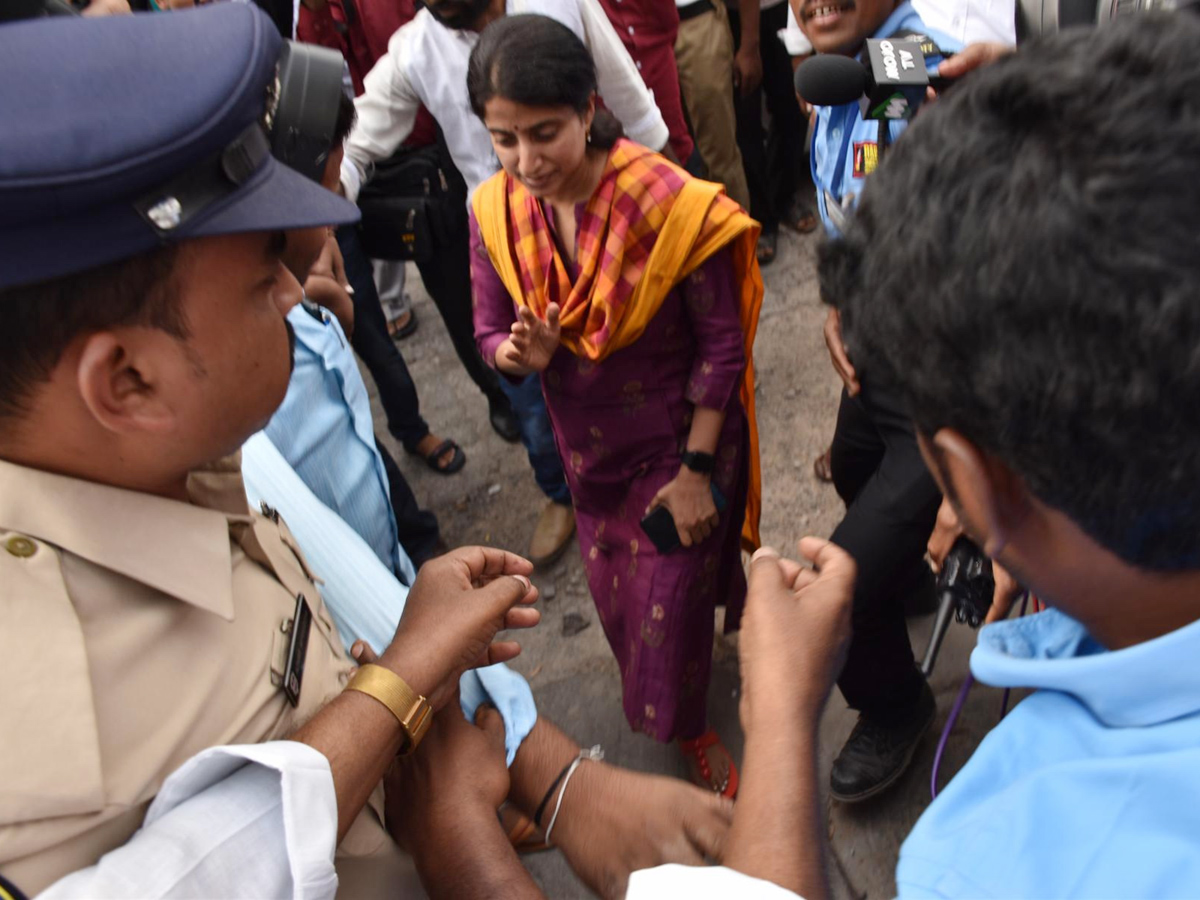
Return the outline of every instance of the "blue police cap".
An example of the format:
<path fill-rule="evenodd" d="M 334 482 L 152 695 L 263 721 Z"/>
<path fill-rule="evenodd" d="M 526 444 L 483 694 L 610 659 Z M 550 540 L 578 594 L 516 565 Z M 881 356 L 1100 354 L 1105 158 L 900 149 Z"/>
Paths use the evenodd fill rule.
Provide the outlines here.
<path fill-rule="evenodd" d="M 42 281 L 138 255 L 165 244 L 205 236 L 350 223 L 358 218 L 357 207 L 272 158 L 267 133 L 282 41 L 269 18 L 254 6 L 230 3 L 167 14 L 139 14 L 98 19 L 56 18 L 0 26 L 0 288 Z"/>

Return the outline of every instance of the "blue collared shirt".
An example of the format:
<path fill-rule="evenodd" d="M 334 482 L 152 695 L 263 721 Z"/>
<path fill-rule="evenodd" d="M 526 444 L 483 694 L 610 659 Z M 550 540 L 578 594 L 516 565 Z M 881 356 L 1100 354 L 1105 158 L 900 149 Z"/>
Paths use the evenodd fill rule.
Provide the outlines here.
<path fill-rule="evenodd" d="M 335 318 L 319 306 L 320 320 L 299 304 L 287 316 L 295 334 L 294 366 L 286 397 L 264 430 L 307 486 L 327 506 L 335 511 L 362 537 L 381 559 L 405 584 L 411 585 L 415 576 L 411 562 L 400 547 L 385 467 L 376 447 L 368 394 L 346 336 Z"/>
<path fill-rule="evenodd" d="M 279 512 L 301 548 L 310 566 L 321 580 L 320 591 L 346 648 L 356 640 L 363 639 L 379 654 L 391 641 L 408 597 L 408 590 L 382 562 L 354 529 L 311 492 L 264 431 L 251 436 L 242 449 L 243 478 L 249 502 L 256 507 L 264 501 Z M 537 720 L 536 708 L 529 685 L 520 675 L 501 664 L 466 671 L 460 678 L 460 702 L 465 715 L 472 720 L 479 705 L 488 700 L 499 710 L 505 722 L 507 759 L 510 766 L 520 745 Z"/>
<path fill-rule="evenodd" d="M 840 236 L 841 226 L 857 204 L 865 179 L 879 162 L 881 149 L 879 145 L 880 123 L 876 120 L 864 120 L 857 101 L 837 107 L 817 107 L 817 120 L 813 135 L 810 162 L 817 195 L 819 213 L 830 236 Z M 910 3 L 906 2 L 897 7 L 873 36 L 880 40 L 904 29 L 928 35 L 942 50 L 953 51 L 959 49 L 957 42 L 946 36 L 928 29 Z M 894 141 L 908 125 L 903 119 L 887 123 L 890 143 Z M 928 72 L 933 75 L 942 57 L 934 55 L 926 58 Z"/>
<path fill-rule="evenodd" d="M 1200 644 L 1200 621 L 1156 639 L 1118 651 L 1106 651 L 1074 620 L 1054 609 L 1043 613 L 985 627 L 970 660 L 978 680 L 1000 687 L 1037 688 L 987 736 L 970 760 L 923 815 L 903 845 L 896 877 L 900 897 L 1108 897 L 1200 898 Z"/>

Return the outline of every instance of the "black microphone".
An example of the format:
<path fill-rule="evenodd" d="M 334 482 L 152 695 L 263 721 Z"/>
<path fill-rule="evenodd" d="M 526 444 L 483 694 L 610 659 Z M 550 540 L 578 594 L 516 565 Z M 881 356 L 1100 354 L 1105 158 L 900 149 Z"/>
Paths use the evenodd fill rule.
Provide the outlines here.
<path fill-rule="evenodd" d="M 798 66 L 794 74 L 794 86 L 797 93 L 807 102 L 816 106 L 838 106 L 857 101 L 867 92 L 868 74 L 863 64 L 855 58 L 833 54 L 819 54 L 811 57 Z"/>
<path fill-rule="evenodd" d="M 817 54 L 804 62 L 795 70 L 794 85 L 797 93 L 814 106 L 836 106 L 858 101 L 865 119 L 910 119 L 926 95 L 926 89 L 931 86 L 940 91 L 948 85 L 947 79 L 928 75 L 922 42 L 914 39 L 867 39 L 865 60 L 830 54 Z"/>

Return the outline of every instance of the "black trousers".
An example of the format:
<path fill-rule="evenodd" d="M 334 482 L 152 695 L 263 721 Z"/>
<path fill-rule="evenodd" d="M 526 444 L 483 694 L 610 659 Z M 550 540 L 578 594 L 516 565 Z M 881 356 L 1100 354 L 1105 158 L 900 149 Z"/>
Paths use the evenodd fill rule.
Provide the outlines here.
<path fill-rule="evenodd" d="M 387 419 L 389 432 L 411 452 L 430 430 L 420 413 L 417 391 L 406 365 L 390 335 L 373 279 L 372 267 L 354 226 L 344 226 L 336 232 L 348 279 L 354 289 L 355 327 L 351 344 L 374 378 Z M 424 286 L 439 310 L 459 359 L 470 377 L 492 404 L 509 405 L 495 372 L 485 364 L 475 344 L 469 258 L 469 228 L 466 207 L 466 186 L 444 150 L 441 164 L 447 173 L 453 197 L 444 206 L 448 216 L 443 228 L 439 229 L 431 258 L 417 264 Z"/>
<path fill-rule="evenodd" d="M 469 376 L 489 400 L 507 404 L 507 400 L 500 387 L 498 376 L 481 358 L 475 341 L 469 251 L 469 227 L 466 209 L 465 188 L 455 204 L 458 215 L 454 216 L 449 233 L 438 238 L 432 258 L 416 264 L 424 286 L 437 307 L 447 329 L 456 353 Z"/>
<path fill-rule="evenodd" d="M 787 25 L 787 4 L 782 3 L 760 13 L 760 54 L 763 71 L 762 85 L 746 97 L 735 94 L 737 142 L 742 155 L 751 199 L 751 215 L 761 222 L 766 233 L 776 232 L 782 216 L 788 213 L 798 189 L 801 170 L 804 166 L 806 126 L 795 95 L 790 58 L 776 33 Z M 736 46 L 740 45 L 740 14 L 731 9 L 728 14 Z M 762 108 L 764 96 L 771 121 L 770 140 L 763 127 Z"/>
<path fill-rule="evenodd" d="M 371 265 L 354 225 L 337 229 L 337 238 L 343 257 L 347 277 L 354 290 L 352 295 L 355 317 L 351 345 L 370 372 L 375 382 L 386 417 L 388 430 L 408 451 L 413 451 L 430 430 L 420 413 L 417 390 L 404 360 L 387 330 L 387 324 L 374 283 Z"/>
<path fill-rule="evenodd" d="M 830 539 L 852 555 L 858 566 L 853 612 L 853 634 L 846 663 L 838 684 L 848 704 L 873 720 L 884 724 L 906 716 L 918 699 L 923 679 L 915 661 L 905 621 L 905 602 L 910 593 L 930 587 L 931 573 L 923 557 L 942 497 L 920 455 L 911 423 L 894 396 L 865 382 L 859 395 L 852 398 L 843 390 L 832 447 L 832 473 L 835 486 L 848 511 Z"/>

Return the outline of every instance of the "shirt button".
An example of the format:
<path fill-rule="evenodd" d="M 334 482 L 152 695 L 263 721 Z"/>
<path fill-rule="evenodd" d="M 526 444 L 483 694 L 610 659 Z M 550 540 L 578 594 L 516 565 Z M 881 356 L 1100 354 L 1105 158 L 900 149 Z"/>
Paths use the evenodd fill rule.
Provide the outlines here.
<path fill-rule="evenodd" d="M 634 27 L 631 25 L 627 27 L 628 34 L 633 35 L 634 35 L 635 31 Z"/>
<path fill-rule="evenodd" d="M 5 548 L 10 555 L 19 558 L 28 558 L 33 556 L 37 551 L 37 547 L 36 543 L 28 538 L 20 536 L 13 536 L 8 539 L 5 544 Z"/>
<path fill-rule="evenodd" d="M 642 61 L 638 60 L 640 61 L 636 61 L 636 67 L 639 71 L 641 70 L 643 66 Z"/>

